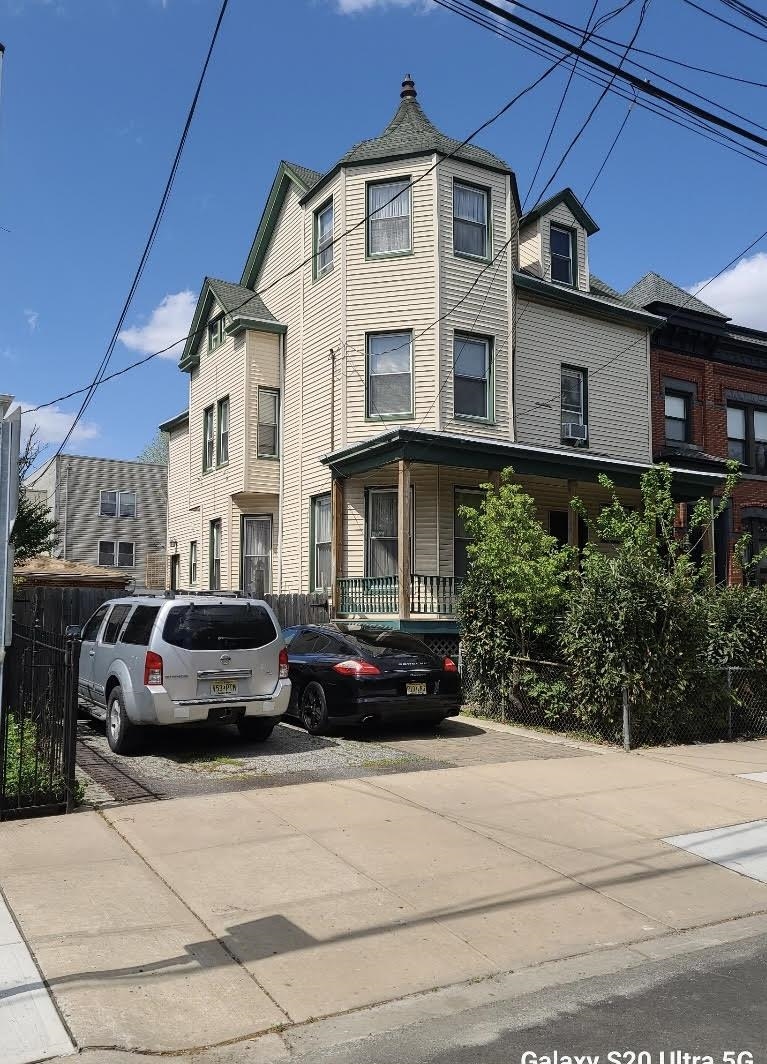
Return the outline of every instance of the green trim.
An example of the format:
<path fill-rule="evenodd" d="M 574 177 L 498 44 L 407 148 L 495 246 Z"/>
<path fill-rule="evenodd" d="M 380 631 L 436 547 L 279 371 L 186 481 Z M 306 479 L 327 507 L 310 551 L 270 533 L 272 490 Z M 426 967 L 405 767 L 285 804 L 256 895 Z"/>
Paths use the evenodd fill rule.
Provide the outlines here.
<path fill-rule="evenodd" d="M 257 331 L 281 334 L 287 333 L 287 327 L 281 323 L 244 317 L 235 314 L 231 323 L 225 330 L 228 335 L 234 335 L 246 329 L 253 329 Z"/>
<path fill-rule="evenodd" d="M 207 326 L 207 321 L 211 305 L 215 298 L 206 278 L 200 293 L 190 329 L 179 362 L 179 368 L 183 371 L 188 371 L 195 365 L 199 363 L 199 357 L 196 352 L 201 340 L 202 322 Z"/>
<path fill-rule="evenodd" d="M 231 419 L 231 406 L 229 394 L 218 400 L 216 404 L 215 447 L 216 468 L 225 468 L 229 463 L 228 451 L 229 449 L 229 426 Z M 221 461 L 221 409 L 225 403 L 227 407 L 227 456 L 226 461 Z"/>
<path fill-rule="evenodd" d="M 558 204 L 563 203 L 570 211 L 589 236 L 594 235 L 600 228 L 570 188 L 567 187 L 538 204 L 520 219 L 519 223 L 520 229 L 546 214 Z"/>
<path fill-rule="evenodd" d="M 310 522 L 309 585 L 310 593 L 327 591 L 327 588 L 316 588 L 316 521 L 315 504 L 320 500 L 326 498 L 331 502 L 331 492 L 322 492 L 310 496 Z M 331 545 L 332 543 L 332 527 L 331 529 Z"/>
<path fill-rule="evenodd" d="M 398 617 L 384 616 L 380 618 L 369 618 L 348 617 L 339 613 L 336 619 L 343 624 L 358 624 L 364 628 L 383 628 L 405 632 L 416 635 L 421 634 L 459 634 L 458 622 L 454 620 L 429 621 L 412 619 L 404 620 Z"/>
<path fill-rule="evenodd" d="M 240 283 L 245 287 L 254 288 L 259 273 L 280 214 L 281 209 L 291 184 L 295 185 L 299 192 L 302 205 L 308 188 L 287 162 L 281 161 L 277 169 L 263 213 L 247 258 Z"/>
<path fill-rule="evenodd" d="M 405 421 L 414 419 L 415 384 L 414 375 L 414 367 L 415 361 L 413 345 L 413 333 L 412 329 L 374 330 L 365 333 L 365 421 L 370 422 L 393 421 Z M 369 386 L 370 378 L 369 361 L 370 357 L 369 340 L 371 336 L 397 335 L 398 334 L 408 334 L 410 338 L 410 396 L 411 402 L 409 411 L 389 414 L 376 412 L 371 414 L 369 410 Z"/>
<path fill-rule="evenodd" d="M 365 182 L 365 212 L 366 216 L 365 229 L 365 261 L 376 261 L 386 259 L 406 257 L 414 254 L 413 200 L 411 183 L 412 175 L 401 175 L 394 177 L 372 179 Z M 409 213 L 408 211 L 410 244 L 409 249 L 373 254 L 370 250 L 370 230 L 372 218 L 370 210 L 369 191 L 371 187 L 378 185 L 395 184 L 393 183 L 406 182 L 409 205 Z"/>
<path fill-rule="evenodd" d="M 481 334 L 474 334 L 455 329 L 453 335 L 453 416 L 456 420 L 485 425 L 495 425 L 495 376 L 494 337 Z M 481 341 L 488 345 L 487 351 L 488 361 L 486 384 L 486 394 L 487 416 L 469 415 L 455 412 L 455 369 L 457 362 L 455 351 L 455 343 L 458 338 Z"/>
<path fill-rule="evenodd" d="M 215 413 L 215 403 L 203 409 L 202 458 L 202 473 L 210 472 L 215 466 L 216 448 Z M 207 434 L 208 414 L 213 428 L 213 451 L 211 463 L 209 465 L 207 461 L 207 450 L 206 443 L 208 438 Z"/>
<path fill-rule="evenodd" d="M 279 388 L 275 387 L 259 385 L 257 389 L 257 409 L 256 413 L 257 445 L 257 451 L 256 458 L 262 460 L 275 460 L 279 461 L 280 457 L 282 441 L 280 431 L 281 425 L 280 421 L 281 415 L 281 392 Z M 276 421 L 274 426 L 276 430 L 276 450 L 274 454 L 262 454 L 258 449 L 258 430 L 262 423 L 260 419 L 260 400 L 262 392 L 267 392 L 276 395 Z M 269 424 L 264 422 L 265 425 Z"/>
<path fill-rule="evenodd" d="M 494 237 L 492 222 L 492 188 L 457 177 L 453 174 L 452 181 L 452 243 L 453 257 L 479 263 L 488 263 L 492 261 Z M 455 250 L 455 188 L 456 184 L 484 193 L 486 205 L 486 255 L 478 256 L 465 252 Z"/>
<path fill-rule="evenodd" d="M 206 327 L 207 343 L 207 349 L 210 354 L 223 345 L 225 328 L 224 324 L 225 314 L 223 311 L 209 320 Z M 215 332 L 213 328 L 215 325 Z"/>
<path fill-rule="evenodd" d="M 335 265 L 335 245 L 332 241 L 334 240 L 335 221 L 334 196 L 332 195 L 314 210 L 312 217 L 312 282 L 320 281 L 334 272 Z M 319 246 L 318 247 L 319 216 L 330 206 L 333 211 L 333 218 L 331 230 L 331 248 L 333 255 L 330 267 L 320 274 L 318 268 Z"/>
<path fill-rule="evenodd" d="M 608 320 L 626 321 L 647 328 L 654 329 L 665 324 L 666 319 L 638 309 L 618 305 L 572 287 L 538 278 L 515 270 L 513 277 L 515 287 L 531 293 L 545 302 L 575 310 L 583 314 Z"/>

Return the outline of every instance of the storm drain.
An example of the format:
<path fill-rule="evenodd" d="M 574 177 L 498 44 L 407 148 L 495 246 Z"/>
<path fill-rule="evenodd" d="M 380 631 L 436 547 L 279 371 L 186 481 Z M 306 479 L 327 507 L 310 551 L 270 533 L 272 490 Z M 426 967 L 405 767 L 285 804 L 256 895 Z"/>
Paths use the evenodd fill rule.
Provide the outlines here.
<path fill-rule="evenodd" d="M 159 798 L 160 796 L 103 756 L 82 740 L 77 741 L 77 764 L 80 769 L 111 795 L 114 800 L 124 802 Z"/>

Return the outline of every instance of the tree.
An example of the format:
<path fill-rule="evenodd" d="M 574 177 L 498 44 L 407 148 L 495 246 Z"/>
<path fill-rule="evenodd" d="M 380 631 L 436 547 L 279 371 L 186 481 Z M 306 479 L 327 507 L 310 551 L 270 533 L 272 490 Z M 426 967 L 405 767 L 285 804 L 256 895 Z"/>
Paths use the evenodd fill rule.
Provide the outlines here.
<path fill-rule="evenodd" d="M 19 458 L 19 499 L 17 516 L 14 528 L 13 539 L 16 561 L 23 561 L 36 555 L 51 553 L 59 541 L 57 524 L 50 511 L 47 501 L 32 499 L 24 484 L 26 476 L 39 459 L 44 449 L 37 439 L 37 427 L 34 427 L 26 440 L 24 449 Z"/>
<path fill-rule="evenodd" d="M 154 438 L 142 451 L 137 457 L 137 461 L 149 464 L 169 465 L 169 435 L 159 430 Z"/>

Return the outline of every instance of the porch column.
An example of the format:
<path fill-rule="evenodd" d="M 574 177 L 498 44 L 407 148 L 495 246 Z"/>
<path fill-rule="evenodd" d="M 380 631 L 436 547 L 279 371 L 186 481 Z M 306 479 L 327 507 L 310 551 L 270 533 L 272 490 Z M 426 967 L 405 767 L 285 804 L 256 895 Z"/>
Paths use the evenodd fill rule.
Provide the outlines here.
<path fill-rule="evenodd" d="M 331 489 L 331 597 L 332 615 L 337 616 L 339 609 L 340 595 L 338 583 L 339 578 L 343 576 L 343 526 L 344 504 L 344 480 L 335 474 L 332 478 Z"/>
<path fill-rule="evenodd" d="M 411 511 L 411 481 L 409 460 L 399 459 L 397 464 L 398 470 L 398 595 L 399 615 L 401 619 L 410 619 L 410 591 L 411 569 L 410 546 Z"/>
<path fill-rule="evenodd" d="M 578 482 L 574 480 L 567 480 L 568 504 L 568 545 L 577 548 L 579 544 L 578 527 L 578 515 L 569 503 L 578 493 Z"/>

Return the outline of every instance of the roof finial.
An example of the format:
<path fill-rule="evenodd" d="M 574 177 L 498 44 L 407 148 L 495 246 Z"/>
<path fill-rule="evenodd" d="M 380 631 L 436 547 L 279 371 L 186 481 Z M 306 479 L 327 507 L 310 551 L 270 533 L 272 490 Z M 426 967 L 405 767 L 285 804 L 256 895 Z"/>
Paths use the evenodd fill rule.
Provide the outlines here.
<path fill-rule="evenodd" d="M 403 81 L 400 95 L 402 99 L 410 98 L 415 100 L 417 94 L 414 81 L 409 73 L 408 73 Z"/>

